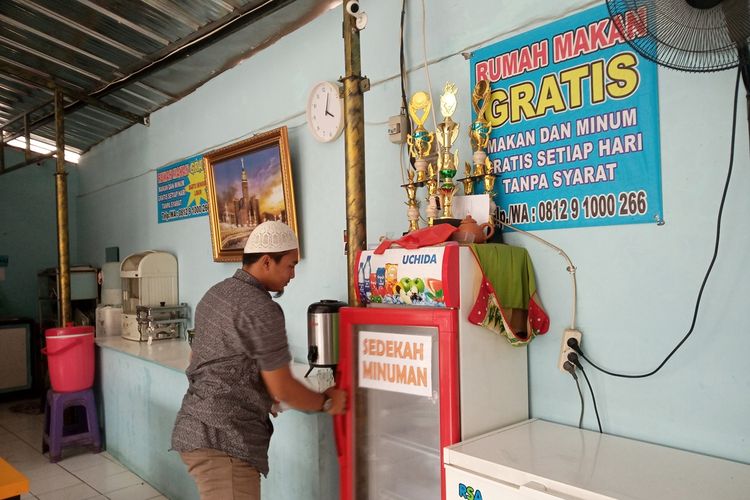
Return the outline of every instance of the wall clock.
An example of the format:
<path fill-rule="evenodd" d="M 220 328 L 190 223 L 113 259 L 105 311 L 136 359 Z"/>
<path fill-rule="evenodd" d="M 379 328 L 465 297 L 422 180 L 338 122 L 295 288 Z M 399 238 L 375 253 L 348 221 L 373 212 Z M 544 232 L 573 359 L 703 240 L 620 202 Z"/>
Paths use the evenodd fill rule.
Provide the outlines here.
<path fill-rule="evenodd" d="M 308 126 L 315 139 L 321 142 L 329 142 L 335 140 L 340 135 L 343 130 L 344 125 L 343 106 L 343 99 L 339 97 L 339 86 L 333 82 L 323 81 L 314 85 L 309 93 L 306 113 Z"/>

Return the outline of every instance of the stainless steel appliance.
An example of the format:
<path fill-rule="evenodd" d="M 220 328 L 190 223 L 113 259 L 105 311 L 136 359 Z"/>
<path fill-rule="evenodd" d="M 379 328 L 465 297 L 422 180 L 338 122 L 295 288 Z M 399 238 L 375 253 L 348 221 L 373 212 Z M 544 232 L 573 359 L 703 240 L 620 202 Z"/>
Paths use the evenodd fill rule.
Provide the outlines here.
<path fill-rule="evenodd" d="M 142 326 L 138 318 L 138 308 L 142 306 L 153 308 L 162 307 L 179 307 L 177 260 L 175 256 L 165 252 L 155 251 L 148 251 L 128 256 L 121 264 L 120 274 L 122 281 L 122 325 L 121 334 L 123 338 L 139 341 L 147 340 L 148 336 L 143 333 Z"/>
<path fill-rule="evenodd" d="M 136 306 L 137 331 L 139 336 L 138 340 L 143 341 L 179 338 L 186 329 L 189 312 L 188 305 L 184 303 L 177 306 Z"/>
<path fill-rule="evenodd" d="M 312 304 L 308 308 L 308 360 L 310 367 L 305 377 L 316 367 L 325 368 L 334 368 L 338 362 L 339 309 L 348 305 L 341 301 L 325 299 Z"/>

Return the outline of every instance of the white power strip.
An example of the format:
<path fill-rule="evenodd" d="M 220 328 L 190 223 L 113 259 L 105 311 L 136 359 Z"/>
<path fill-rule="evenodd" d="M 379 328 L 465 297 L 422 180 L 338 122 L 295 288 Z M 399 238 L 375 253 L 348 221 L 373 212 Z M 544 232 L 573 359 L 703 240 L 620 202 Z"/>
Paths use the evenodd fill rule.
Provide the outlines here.
<path fill-rule="evenodd" d="M 563 364 L 568 360 L 567 357 L 568 353 L 576 351 L 570 348 L 567 344 L 568 339 L 574 338 L 578 341 L 579 345 L 581 344 L 582 334 L 579 330 L 573 329 L 566 329 L 563 334 L 558 365 L 560 371 L 564 371 Z"/>

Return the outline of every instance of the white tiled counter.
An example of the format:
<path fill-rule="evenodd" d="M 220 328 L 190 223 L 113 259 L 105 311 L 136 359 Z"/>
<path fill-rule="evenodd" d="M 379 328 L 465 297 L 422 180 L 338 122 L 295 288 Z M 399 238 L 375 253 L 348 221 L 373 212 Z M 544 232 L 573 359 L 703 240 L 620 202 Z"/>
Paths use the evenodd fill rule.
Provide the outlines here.
<path fill-rule="evenodd" d="M 108 337 L 97 337 L 95 340 L 97 346 L 114 350 L 179 371 L 184 373 L 189 364 L 191 348 L 187 341 L 180 339 L 174 339 L 153 341 L 151 345 L 146 342 L 138 342 L 125 339 L 119 336 L 112 336 Z"/>
<path fill-rule="evenodd" d="M 97 382 L 102 411 L 106 449 L 118 460 L 170 498 L 189 500 L 198 498 L 197 490 L 178 454 L 170 449 L 172 426 L 188 385 L 184 372 L 189 364 L 191 348 L 185 340 L 177 339 L 153 341 L 151 345 L 145 342 L 136 342 L 117 337 L 98 337 L 97 342 Z M 302 498 L 313 500 L 337 498 L 335 473 L 337 466 L 331 418 L 323 413 L 307 414 L 295 411 L 285 411 L 273 420 L 275 430 L 269 452 L 270 474 L 262 483 L 264 498 Z M 333 383 L 331 370 L 314 370 L 309 378 L 303 379 L 308 365 L 292 362 L 291 369 L 296 378 L 303 380 L 313 390 L 320 392 Z"/>
<path fill-rule="evenodd" d="M 114 350 L 184 373 L 190 362 L 191 347 L 184 339 L 174 339 L 154 341 L 150 345 L 146 342 L 139 342 L 128 340 L 118 336 L 97 337 L 95 341 L 97 346 Z M 315 369 L 306 379 L 304 376 L 310 366 L 292 361 L 290 368 L 294 376 L 305 384 L 312 390 L 320 392 L 333 385 L 333 374 L 331 370 L 325 370 Z"/>

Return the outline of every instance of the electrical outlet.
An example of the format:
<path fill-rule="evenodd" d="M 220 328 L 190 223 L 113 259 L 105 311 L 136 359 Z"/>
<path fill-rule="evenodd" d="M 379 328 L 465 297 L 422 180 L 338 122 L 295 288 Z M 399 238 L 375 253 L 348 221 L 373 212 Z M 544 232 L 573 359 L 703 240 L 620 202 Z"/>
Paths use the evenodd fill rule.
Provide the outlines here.
<path fill-rule="evenodd" d="M 558 365 L 560 371 L 565 371 L 563 365 L 567 360 L 567 355 L 571 352 L 576 352 L 567 345 L 568 339 L 573 338 L 577 339 L 580 346 L 582 339 L 582 334 L 579 330 L 571 329 L 566 329 L 563 334 Z"/>
<path fill-rule="evenodd" d="M 407 119 L 406 115 L 402 113 L 402 114 L 391 116 L 388 121 L 388 127 L 387 131 L 389 139 L 392 143 L 398 144 L 402 144 L 406 141 Z"/>

